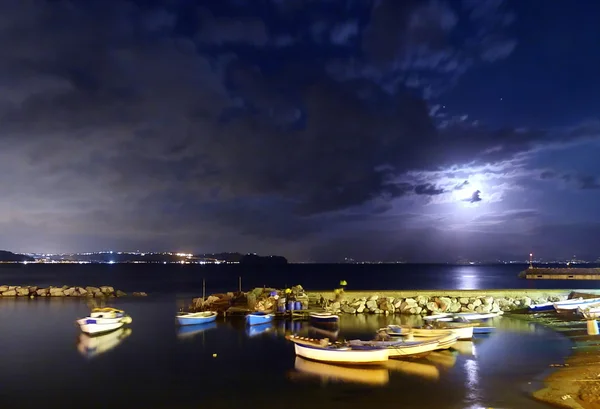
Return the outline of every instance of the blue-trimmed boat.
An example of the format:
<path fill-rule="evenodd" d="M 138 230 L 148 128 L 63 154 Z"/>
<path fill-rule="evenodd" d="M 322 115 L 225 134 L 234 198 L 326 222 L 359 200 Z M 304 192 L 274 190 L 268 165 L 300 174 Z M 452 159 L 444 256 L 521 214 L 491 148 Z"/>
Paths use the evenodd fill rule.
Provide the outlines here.
<path fill-rule="evenodd" d="M 339 321 L 339 316 L 328 312 L 315 312 L 309 314 L 309 319 L 312 324 L 319 325 L 337 325 Z"/>
<path fill-rule="evenodd" d="M 556 302 L 549 302 L 532 305 L 529 306 L 529 310 L 535 312 L 546 312 L 555 310 L 555 305 L 564 306 L 573 304 L 577 304 L 584 300 L 582 298 L 573 299 Z"/>
<path fill-rule="evenodd" d="M 188 325 L 198 325 L 207 324 L 215 321 L 217 317 L 217 313 L 212 311 L 203 311 L 205 312 L 189 313 L 181 313 L 176 317 L 179 324 L 183 326 Z"/>
<path fill-rule="evenodd" d="M 257 325 L 269 323 L 273 321 L 274 315 L 274 314 L 263 312 L 256 312 L 246 315 L 246 321 L 247 325 Z"/>

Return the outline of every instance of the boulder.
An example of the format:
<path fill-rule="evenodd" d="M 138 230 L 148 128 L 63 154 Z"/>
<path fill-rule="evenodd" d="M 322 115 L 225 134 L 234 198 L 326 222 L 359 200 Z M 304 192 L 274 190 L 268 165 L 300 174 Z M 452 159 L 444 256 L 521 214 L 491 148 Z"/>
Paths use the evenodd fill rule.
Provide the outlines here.
<path fill-rule="evenodd" d="M 383 313 L 394 313 L 395 311 L 394 304 L 385 298 L 383 298 L 379 305 L 379 309 L 383 311 L 385 312 Z"/>
<path fill-rule="evenodd" d="M 429 301 L 429 297 L 421 295 L 418 295 L 415 300 L 418 305 L 422 307 L 425 307 Z"/>
<path fill-rule="evenodd" d="M 75 287 L 72 287 L 65 289 L 63 292 L 65 296 L 78 296 L 77 291 Z"/>
<path fill-rule="evenodd" d="M 44 297 L 49 295 L 49 290 L 46 288 L 40 288 L 42 289 L 38 289 L 36 292 L 37 295 L 40 296 Z"/>
<path fill-rule="evenodd" d="M 341 303 L 339 302 L 333 302 L 330 307 L 332 311 L 336 312 L 337 311 L 341 309 Z"/>
<path fill-rule="evenodd" d="M 369 301 L 376 301 L 380 298 L 379 297 L 378 295 L 373 295 L 369 297 L 368 300 Z"/>
<path fill-rule="evenodd" d="M 450 306 L 449 305 L 448 312 L 452 313 L 456 313 L 460 312 L 462 307 L 461 303 L 457 302 L 453 302 Z"/>
<path fill-rule="evenodd" d="M 366 303 L 366 308 L 371 311 L 375 311 L 377 308 L 378 307 L 377 302 L 376 300 L 368 300 Z"/>
<path fill-rule="evenodd" d="M 400 310 L 401 313 L 410 313 L 410 309 L 414 308 L 418 306 L 417 302 L 413 299 L 406 299 L 405 301 L 401 303 Z"/>
<path fill-rule="evenodd" d="M 432 301 L 433 302 L 428 302 L 426 306 L 427 310 L 431 312 L 436 312 L 440 309 L 439 308 L 437 303 Z"/>
<path fill-rule="evenodd" d="M 452 303 L 450 298 L 446 297 L 440 297 L 435 299 L 435 303 L 439 306 L 439 311 L 444 312 L 446 312 L 449 308 L 451 304 Z"/>
<path fill-rule="evenodd" d="M 148 295 L 146 292 L 133 292 L 133 294 L 131 295 L 135 296 L 144 297 Z"/>
<path fill-rule="evenodd" d="M 114 293 L 114 288 L 110 286 L 101 286 L 100 289 L 100 291 L 104 294 L 108 295 Z"/>
<path fill-rule="evenodd" d="M 81 287 L 77 287 L 77 291 L 80 295 L 84 296 L 85 294 L 86 296 L 88 292 L 85 288 Z"/>
<path fill-rule="evenodd" d="M 61 288 L 50 288 L 49 293 L 50 296 L 56 296 L 61 297 L 59 296 L 64 296 L 64 290 Z"/>
<path fill-rule="evenodd" d="M 459 297 L 459 301 L 461 305 L 468 305 L 469 303 L 469 299 L 464 297 L 460 298 Z"/>
<path fill-rule="evenodd" d="M 482 305 L 482 303 L 481 299 L 474 299 L 471 304 L 475 307 L 477 307 L 481 305 Z"/>
<path fill-rule="evenodd" d="M 488 304 L 486 305 L 482 305 L 475 308 L 475 310 L 477 313 L 484 314 L 491 312 L 492 306 L 493 305 Z"/>
<path fill-rule="evenodd" d="M 426 311 L 426 310 L 419 306 L 415 306 L 409 310 L 410 314 L 416 315 L 421 314 L 421 313 Z"/>
<path fill-rule="evenodd" d="M 347 304 L 345 304 L 341 306 L 342 313 L 343 312 L 349 314 L 354 314 L 358 311 L 356 309 Z"/>
<path fill-rule="evenodd" d="M 30 293 L 34 293 L 40 288 L 37 286 L 28 286 L 29 291 Z"/>
<path fill-rule="evenodd" d="M 401 299 L 397 299 L 396 301 L 395 299 L 394 308 L 397 310 L 399 310 L 401 306 L 404 301 Z"/>
<path fill-rule="evenodd" d="M 11 290 L 9 290 L 2 292 L 2 296 L 15 296 L 17 295 L 17 291 L 13 289 Z"/>
<path fill-rule="evenodd" d="M 29 294 L 30 292 L 28 287 L 17 287 L 16 291 L 18 296 L 29 296 Z"/>
<path fill-rule="evenodd" d="M 525 296 L 519 299 L 521 303 L 521 305 L 525 307 L 529 307 L 532 303 L 532 302 L 531 298 Z"/>
<path fill-rule="evenodd" d="M 494 298 L 490 296 L 487 296 L 482 299 L 484 305 L 492 305 L 493 301 L 494 303 Z"/>
<path fill-rule="evenodd" d="M 89 286 L 85 287 L 85 289 L 86 291 L 91 293 L 93 294 L 99 292 L 100 292 L 100 288 L 96 287 Z"/>
<path fill-rule="evenodd" d="M 469 303 L 467 306 L 467 311 L 471 311 L 469 312 L 475 311 L 476 306 L 472 303 Z"/>
<path fill-rule="evenodd" d="M 357 309 L 356 307 L 356 312 L 358 313 L 362 313 L 364 312 L 366 308 L 366 304 L 362 303 L 364 304 L 361 304 Z"/>
<path fill-rule="evenodd" d="M 124 292 L 120 290 L 117 290 L 116 292 L 116 296 L 119 297 L 123 297 L 128 295 Z"/>
<path fill-rule="evenodd" d="M 1 285 L 0 288 L 0 293 L 2 293 L 9 290 L 8 286 L 6 285 Z"/>
<path fill-rule="evenodd" d="M 500 309 L 499 303 L 495 302 L 493 304 L 492 302 L 492 307 L 490 312 L 495 313 L 502 311 Z"/>

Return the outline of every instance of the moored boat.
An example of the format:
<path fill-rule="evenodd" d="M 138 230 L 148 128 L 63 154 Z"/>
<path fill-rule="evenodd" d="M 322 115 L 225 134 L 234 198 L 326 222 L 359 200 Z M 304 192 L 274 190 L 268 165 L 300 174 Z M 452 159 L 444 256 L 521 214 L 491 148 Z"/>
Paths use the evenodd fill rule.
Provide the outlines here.
<path fill-rule="evenodd" d="M 179 325 L 198 325 L 207 324 L 215 321 L 217 317 L 217 313 L 212 311 L 203 311 L 205 312 L 187 313 L 180 313 L 176 318 Z"/>
<path fill-rule="evenodd" d="M 446 335 L 449 330 L 458 336 L 458 340 L 467 340 L 473 337 L 473 325 L 453 326 L 449 328 L 414 327 L 394 325 L 388 325 L 386 332 L 391 336 L 405 336 L 411 334 L 415 337 L 441 337 Z"/>
<path fill-rule="evenodd" d="M 93 335 L 110 332 L 123 327 L 123 325 L 131 323 L 132 321 L 131 317 L 125 316 L 121 318 L 93 318 L 89 317 L 78 320 L 76 322 L 80 327 L 81 331 L 89 335 Z"/>
<path fill-rule="evenodd" d="M 246 316 L 246 321 L 247 325 L 256 325 L 265 324 L 270 322 L 273 321 L 274 315 L 269 313 L 263 312 L 254 312 L 247 315 Z"/>
<path fill-rule="evenodd" d="M 440 343 L 438 338 L 426 339 L 418 341 L 372 341 L 352 340 L 348 342 L 350 346 L 357 349 L 364 348 L 371 348 L 375 347 L 384 348 L 388 348 L 389 358 L 395 358 L 411 356 L 418 356 L 426 354 L 440 348 Z M 450 333 L 450 336 L 456 341 L 456 336 Z"/>
<path fill-rule="evenodd" d="M 334 325 L 338 324 L 339 320 L 339 316 L 335 314 L 327 312 L 314 312 L 309 314 L 309 318 L 310 322 L 316 325 Z"/>
<path fill-rule="evenodd" d="M 600 307 L 600 298 L 593 298 L 591 299 L 585 299 L 580 301 L 576 303 L 566 304 L 554 303 L 554 307 L 557 312 L 573 312 L 577 310 L 581 307 L 585 308 L 586 307 Z"/>
<path fill-rule="evenodd" d="M 555 305 L 563 306 L 580 303 L 584 299 L 580 297 L 573 299 L 556 302 L 549 302 L 532 305 L 529 306 L 529 310 L 535 312 L 544 312 L 551 311 L 555 310 Z"/>
<path fill-rule="evenodd" d="M 332 344 L 327 342 L 322 345 L 317 342 L 312 344 L 296 342 L 294 340 L 294 346 L 296 355 L 304 358 L 316 361 L 330 363 L 354 365 L 382 364 L 389 360 L 389 353 L 388 349 L 379 347 L 355 349 L 345 344 Z"/>
<path fill-rule="evenodd" d="M 431 321 L 438 321 L 442 322 L 446 321 L 450 322 L 455 321 L 458 319 L 465 319 L 470 321 L 481 320 L 485 320 L 497 317 L 504 314 L 503 312 L 489 313 L 450 313 L 436 314 L 428 316 L 423 317 L 424 320 Z"/>

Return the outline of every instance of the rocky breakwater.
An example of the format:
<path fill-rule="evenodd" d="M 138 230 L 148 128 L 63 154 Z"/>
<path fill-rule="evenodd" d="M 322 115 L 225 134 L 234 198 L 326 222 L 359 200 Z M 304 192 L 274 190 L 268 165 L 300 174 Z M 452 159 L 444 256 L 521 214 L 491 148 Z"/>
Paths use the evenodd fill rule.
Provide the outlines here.
<path fill-rule="evenodd" d="M 110 286 L 93 287 L 91 286 L 83 287 L 75 286 L 49 287 L 27 286 L 20 286 L 0 285 L 0 296 L 5 297 L 28 297 L 32 298 L 39 297 L 79 297 L 102 298 L 123 297 L 129 295 L 121 290 L 116 290 Z M 134 292 L 130 295 L 137 296 L 146 296 L 146 292 Z"/>
<path fill-rule="evenodd" d="M 335 313 L 360 314 L 360 313 L 424 315 L 442 313 L 454 313 L 465 312 L 484 313 L 507 312 L 527 308 L 531 305 L 564 300 L 568 296 L 555 296 L 532 298 L 527 296 L 515 297 L 496 297 L 483 295 L 471 297 L 428 296 L 420 295 L 413 297 L 401 298 L 374 295 L 369 297 L 349 298 L 343 297 L 331 300 L 321 300 L 320 304 L 325 310 Z"/>

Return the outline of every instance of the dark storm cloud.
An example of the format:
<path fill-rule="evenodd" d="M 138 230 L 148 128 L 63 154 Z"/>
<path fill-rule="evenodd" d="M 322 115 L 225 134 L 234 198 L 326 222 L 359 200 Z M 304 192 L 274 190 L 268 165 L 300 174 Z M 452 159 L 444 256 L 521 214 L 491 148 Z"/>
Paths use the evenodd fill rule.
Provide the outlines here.
<path fill-rule="evenodd" d="M 432 184 L 420 184 L 422 185 L 417 185 L 414 190 L 415 194 L 420 195 L 427 195 L 432 196 L 442 194 L 446 191 L 442 188 L 439 188 Z"/>
<path fill-rule="evenodd" d="M 591 190 L 600 189 L 600 182 L 596 176 L 574 172 L 575 173 L 560 173 L 555 171 L 549 170 L 545 170 L 540 173 L 540 179 L 545 180 L 558 180 L 563 182 L 570 186 L 574 187 L 581 190 Z"/>
<path fill-rule="evenodd" d="M 481 192 L 478 190 L 477 190 L 472 193 L 471 197 L 463 200 L 466 202 L 474 203 L 482 201 L 482 199 L 480 196 Z"/>
<path fill-rule="evenodd" d="M 0 151 L 0 185 L 11 216 L 1 221 L 16 226 L 23 220 L 40 224 L 51 219 L 53 228 L 72 237 L 90 232 L 126 239 L 174 236 L 205 242 L 212 231 L 293 240 L 323 231 L 325 225 L 349 221 L 340 216 L 322 214 L 378 201 L 371 211 L 388 208 L 390 199 L 415 194 L 436 195 L 443 192 L 437 185 L 397 183 L 404 173 L 466 163 L 492 163 L 531 149 L 539 143 L 564 141 L 564 136 L 532 130 L 492 129 L 460 123 L 438 130 L 430 117 L 428 104 L 405 86 L 417 77 L 425 89 L 435 81 L 450 83 L 473 64 L 508 56 L 505 27 L 487 14 L 505 13 L 493 7 L 472 8 L 466 21 L 456 2 L 327 2 L 343 14 L 328 15 L 320 2 L 281 1 L 261 4 L 262 14 L 240 1 L 234 9 L 247 11 L 225 16 L 211 1 L 198 8 L 169 1 L 148 3 L 91 1 L 73 3 L 39 0 L 0 3 L 0 46 L 4 52 L 0 64 L 0 133 L 3 147 Z M 288 11 L 299 5 L 325 27 L 317 45 L 307 24 L 281 24 L 296 16 Z M 461 37 L 461 24 L 477 29 L 477 37 L 463 39 L 468 46 L 459 49 L 451 40 Z M 363 8 L 370 12 L 368 22 L 355 13 Z"/>

